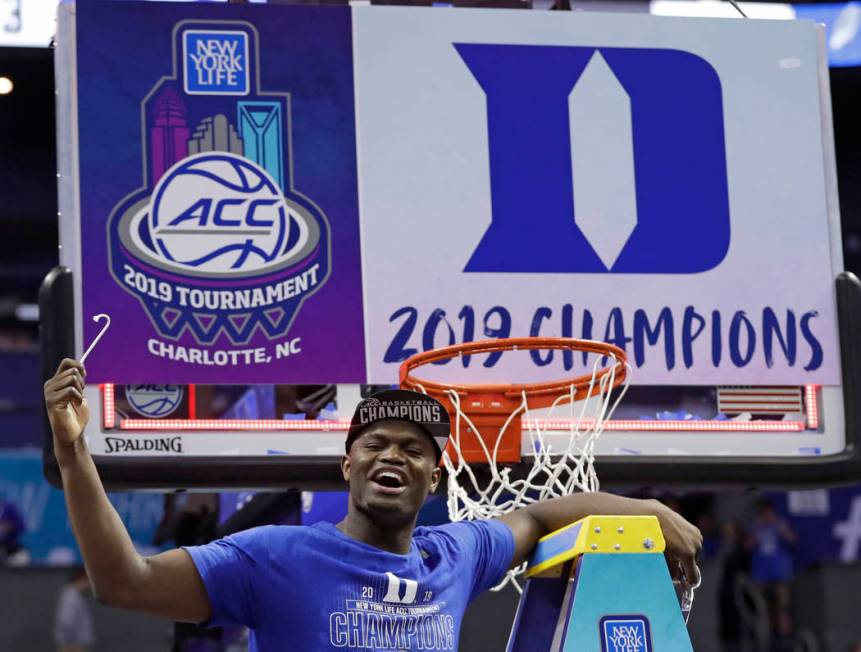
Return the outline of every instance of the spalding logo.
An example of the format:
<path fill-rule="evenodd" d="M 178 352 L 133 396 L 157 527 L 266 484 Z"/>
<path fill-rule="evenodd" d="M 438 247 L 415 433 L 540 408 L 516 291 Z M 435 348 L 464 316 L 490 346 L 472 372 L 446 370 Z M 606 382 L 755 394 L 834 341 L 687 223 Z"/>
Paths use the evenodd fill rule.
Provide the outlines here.
<path fill-rule="evenodd" d="M 278 271 L 304 258 L 319 241 L 320 233 L 316 223 L 304 208 L 285 198 L 277 184 L 265 170 L 252 161 L 230 153 L 219 152 L 198 154 L 182 160 L 169 169 L 159 181 L 149 203 L 133 214 L 127 229 L 120 228 L 121 237 L 135 254 L 162 269 L 190 276 L 207 277 L 249 277 Z"/>

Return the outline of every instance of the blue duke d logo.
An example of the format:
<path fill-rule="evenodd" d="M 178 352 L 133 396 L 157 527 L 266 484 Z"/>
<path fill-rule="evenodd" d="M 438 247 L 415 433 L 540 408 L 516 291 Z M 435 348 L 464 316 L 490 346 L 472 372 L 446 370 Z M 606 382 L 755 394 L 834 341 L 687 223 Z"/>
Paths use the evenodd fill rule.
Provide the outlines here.
<path fill-rule="evenodd" d="M 465 266 L 464 272 L 656 273 L 687 274 L 708 271 L 722 262 L 729 248 L 730 228 L 721 85 L 717 73 L 706 60 L 687 52 L 665 49 L 457 44 L 453 45 L 486 96 L 491 192 L 492 222 Z"/>

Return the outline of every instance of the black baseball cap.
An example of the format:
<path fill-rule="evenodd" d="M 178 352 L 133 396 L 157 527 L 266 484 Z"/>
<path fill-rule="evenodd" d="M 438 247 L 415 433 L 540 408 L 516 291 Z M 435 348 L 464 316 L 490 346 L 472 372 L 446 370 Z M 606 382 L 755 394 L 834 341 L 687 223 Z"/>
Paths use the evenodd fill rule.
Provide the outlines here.
<path fill-rule="evenodd" d="M 353 442 L 359 435 L 361 430 L 371 424 L 384 419 L 397 419 L 411 422 L 417 425 L 427 433 L 433 442 L 438 460 L 446 446 L 450 433 L 450 420 L 448 412 L 439 401 L 428 395 L 414 391 L 397 389 L 378 392 L 360 402 L 357 406 L 352 419 L 345 444 L 345 448 L 348 453 Z"/>

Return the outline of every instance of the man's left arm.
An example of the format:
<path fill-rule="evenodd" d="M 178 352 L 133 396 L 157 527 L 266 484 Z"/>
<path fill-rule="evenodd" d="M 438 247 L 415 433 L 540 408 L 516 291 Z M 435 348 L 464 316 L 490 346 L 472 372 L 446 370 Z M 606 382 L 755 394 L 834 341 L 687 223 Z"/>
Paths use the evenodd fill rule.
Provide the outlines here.
<path fill-rule="evenodd" d="M 640 500 L 604 493 L 597 492 L 578 494 L 541 501 L 502 516 L 497 519 L 508 525 L 514 535 L 515 549 L 512 568 L 527 559 L 540 538 L 587 516 L 594 515 L 650 515 L 658 518 L 666 543 L 666 553 L 670 562 L 677 561 L 681 564 L 686 577 L 691 581 L 697 576 L 696 558 L 702 547 L 702 536 L 699 529 L 672 510 L 656 500 Z M 676 573 L 676 564 L 670 563 L 671 572 Z"/>

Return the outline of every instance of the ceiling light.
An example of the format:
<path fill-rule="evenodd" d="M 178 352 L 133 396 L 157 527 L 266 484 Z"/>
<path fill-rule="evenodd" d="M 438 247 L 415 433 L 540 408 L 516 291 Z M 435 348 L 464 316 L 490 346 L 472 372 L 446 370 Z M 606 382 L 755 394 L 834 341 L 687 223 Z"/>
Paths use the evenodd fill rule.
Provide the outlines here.
<path fill-rule="evenodd" d="M 12 92 L 14 86 L 11 79 L 7 77 L 0 77 L 0 95 L 6 95 Z"/>

